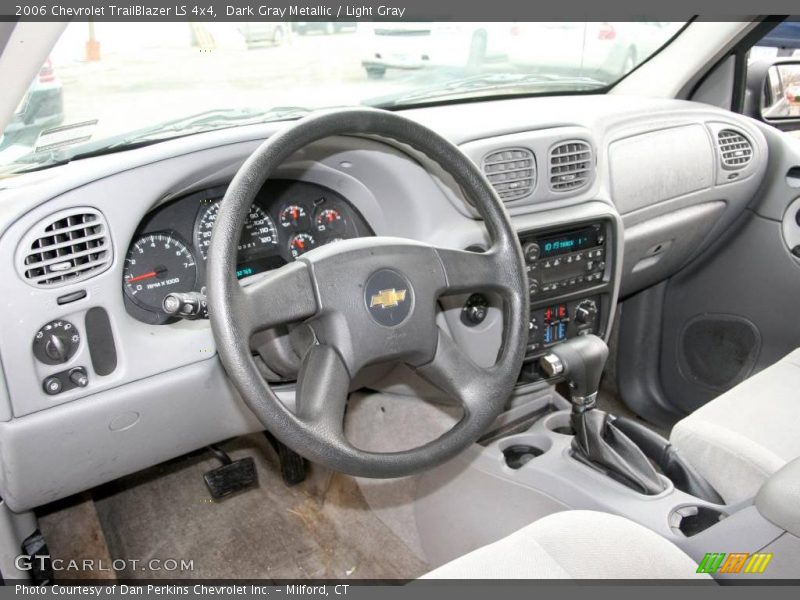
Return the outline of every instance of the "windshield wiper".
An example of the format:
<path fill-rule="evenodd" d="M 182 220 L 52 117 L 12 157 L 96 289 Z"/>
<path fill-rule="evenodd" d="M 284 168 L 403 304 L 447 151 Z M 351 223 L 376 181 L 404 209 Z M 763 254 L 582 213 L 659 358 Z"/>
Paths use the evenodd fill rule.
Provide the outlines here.
<path fill-rule="evenodd" d="M 92 157 L 145 146 L 162 141 L 227 127 L 272 122 L 299 118 L 311 112 L 307 107 L 285 106 L 264 110 L 247 108 L 210 110 L 185 117 L 171 120 L 120 135 L 70 146 L 63 146 L 56 149 L 44 151 L 34 151 L 17 159 L 14 163 L 0 167 L 0 176 L 23 173 L 68 163 L 73 160 Z"/>
<path fill-rule="evenodd" d="M 411 91 L 400 92 L 364 101 L 363 103 L 375 107 L 384 108 L 408 105 L 478 96 L 513 95 L 531 93 L 591 91 L 607 87 L 608 83 L 591 77 L 538 74 L 512 73 L 487 73 L 461 78 L 451 79 L 440 84 Z"/>

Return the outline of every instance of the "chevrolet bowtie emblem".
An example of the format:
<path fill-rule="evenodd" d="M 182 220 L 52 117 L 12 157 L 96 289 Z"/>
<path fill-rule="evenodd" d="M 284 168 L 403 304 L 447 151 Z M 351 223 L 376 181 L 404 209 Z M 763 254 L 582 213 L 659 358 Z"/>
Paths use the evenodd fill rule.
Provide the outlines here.
<path fill-rule="evenodd" d="M 372 296 L 370 302 L 370 308 L 377 306 L 379 306 L 384 309 L 392 308 L 397 306 L 406 299 L 407 290 L 405 289 L 397 290 L 393 288 L 391 289 L 381 290 L 379 293 Z"/>

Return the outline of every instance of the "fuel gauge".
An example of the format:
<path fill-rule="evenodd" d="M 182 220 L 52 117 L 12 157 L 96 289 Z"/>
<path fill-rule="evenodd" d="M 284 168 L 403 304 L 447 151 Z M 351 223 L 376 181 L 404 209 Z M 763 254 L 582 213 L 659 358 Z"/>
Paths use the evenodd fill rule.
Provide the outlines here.
<path fill-rule="evenodd" d="M 289 251 L 292 257 L 296 258 L 305 253 L 313 249 L 316 245 L 316 241 L 310 234 L 301 232 L 294 235 L 290 238 L 289 245 Z"/>

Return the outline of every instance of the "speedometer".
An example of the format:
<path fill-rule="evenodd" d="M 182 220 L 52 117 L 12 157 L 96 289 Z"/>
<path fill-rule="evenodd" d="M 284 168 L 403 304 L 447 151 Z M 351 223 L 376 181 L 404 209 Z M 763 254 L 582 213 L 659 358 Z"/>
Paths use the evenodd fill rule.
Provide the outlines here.
<path fill-rule="evenodd" d="M 260 207 L 254 204 L 250 209 L 244 225 L 238 247 L 239 252 L 246 252 L 250 253 L 274 249 L 278 244 L 278 236 L 276 227 L 270 216 Z M 215 201 L 206 208 L 201 217 L 196 228 L 195 237 L 195 245 L 199 250 L 204 260 L 207 259 L 214 225 L 219 211 L 220 201 Z"/>

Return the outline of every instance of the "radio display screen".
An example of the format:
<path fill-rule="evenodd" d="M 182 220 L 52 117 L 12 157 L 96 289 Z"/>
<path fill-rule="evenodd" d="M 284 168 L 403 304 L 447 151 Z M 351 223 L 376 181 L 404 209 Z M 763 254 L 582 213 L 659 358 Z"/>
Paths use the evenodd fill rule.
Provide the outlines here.
<path fill-rule="evenodd" d="M 564 233 L 556 236 L 542 238 L 539 240 L 540 252 L 540 258 L 550 257 L 575 252 L 598 245 L 598 230 L 593 227 L 588 227 L 576 231 Z"/>

